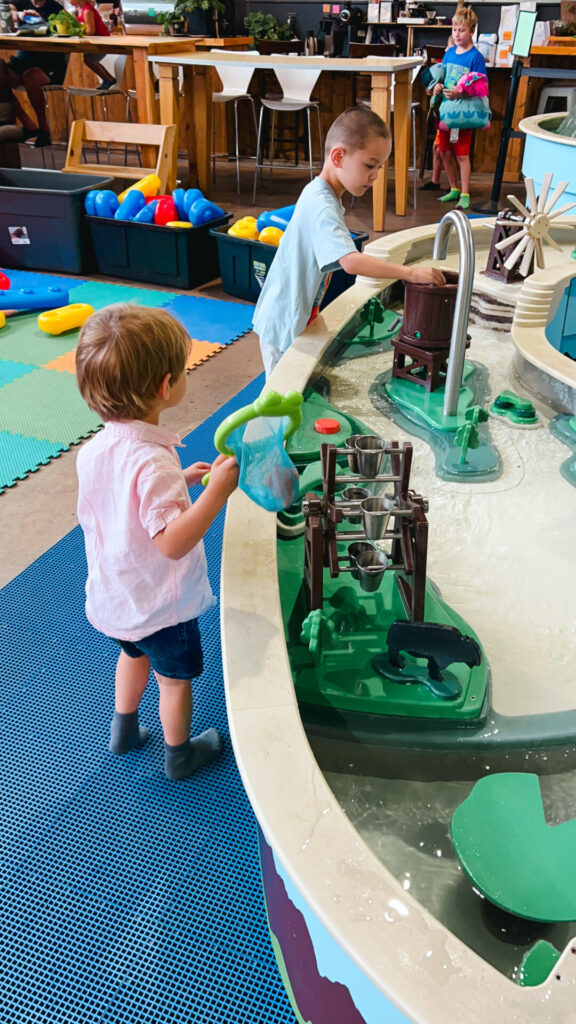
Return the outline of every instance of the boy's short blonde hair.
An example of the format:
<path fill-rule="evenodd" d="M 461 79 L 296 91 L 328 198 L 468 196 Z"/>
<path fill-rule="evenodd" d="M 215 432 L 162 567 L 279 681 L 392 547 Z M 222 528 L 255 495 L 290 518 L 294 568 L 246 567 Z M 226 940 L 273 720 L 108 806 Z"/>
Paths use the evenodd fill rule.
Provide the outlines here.
<path fill-rule="evenodd" d="M 475 12 L 470 8 L 462 6 L 457 8 L 451 19 L 452 23 L 463 24 L 468 30 L 472 36 L 478 24 L 478 18 Z"/>
<path fill-rule="evenodd" d="M 391 137 L 390 132 L 385 122 L 368 107 L 356 106 L 347 109 L 335 119 L 328 131 L 325 142 L 325 158 L 327 158 L 334 146 L 340 144 L 351 153 L 364 148 L 368 140 L 372 136 L 380 137 L 387 140 Z"/>
<path fill-rule="evenodd" d="M 174 383 L 184 371 L 191 345 L 191 339 L 184 327 L 167 310 L 122 303 L 103 308 L 90 316 L 81 329 L 76 355 L 76 372 L 79 389 L 89 407 L 105 421 L 138 419 L 147 413 L 164 376 L 169 373 Z"/>

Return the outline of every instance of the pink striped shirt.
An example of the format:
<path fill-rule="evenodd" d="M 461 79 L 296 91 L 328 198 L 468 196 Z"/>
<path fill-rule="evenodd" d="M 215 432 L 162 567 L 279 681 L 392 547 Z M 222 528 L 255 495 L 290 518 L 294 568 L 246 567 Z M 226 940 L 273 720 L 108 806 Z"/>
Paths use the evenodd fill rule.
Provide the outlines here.
<path fill-rule="evenodd" d="M 152 538 L 190 505 L 191 501 L 175 446 L 183 447 L 179 435 L 161 427 L 138 420 L 128 421 L 111 421 L 80 450 L 77 461 L 79 487 L 78 518 L 84 532 L 88 571 L 86 587 L 86 614 L 92 625 L 106 635 L 124 640 L 136 641 L 159 630 L 199 616 L 215 604 L 208 579 L 204 547 L 201 541 L 183 558 L 174 561 L 161 554 Z"/>

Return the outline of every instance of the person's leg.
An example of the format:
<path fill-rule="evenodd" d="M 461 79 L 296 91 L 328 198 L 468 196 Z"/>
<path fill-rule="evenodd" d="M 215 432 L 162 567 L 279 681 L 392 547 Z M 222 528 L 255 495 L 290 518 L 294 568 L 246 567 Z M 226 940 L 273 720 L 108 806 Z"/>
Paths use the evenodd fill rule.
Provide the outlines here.
<path fill-rule="evenodd" d="M 458 164 L 454 151 L 454 147 L 450 140 L 450 131 L 444 129 L 439 131 L 439 148 L 442 160 L 449 180 L 450 190 L 446 195 L 439 197 L 439 202 L 447 202 L 456 201 L 460 195 L 460 190 L 458 186 Z"/>
<path fill-rule="evenodd" d="M 102 81 L 109 88 L 116 83 L 116 79 L 110 75 L 104 65 L 100 62 L 95 54 L 86 53 L 83 57 L 83 60 L 86 66 L 96 74 Z"/>
<path fill-rule="evenodd" d="M 461 181 L 461 195 L 457 207 L 464 210 L 470 209 L 470 186 L 471 166 L 469 154 L 458 154 L 457 159 L 459 165 Z"/>
<path fill-rule="evenodd" d="M 136 658 L 131 657 L 122 649 L 117 663 L 115 683 L 115 711 L 111 726 L 110 751 L 116 754 L 123 754 L 144 744 L 149 734 L 147 729 L 139 727 L 138 716 L 139 705 L 149 679 L 150 661 L 145 655 Z"/>
<path fill-rule="evenodd" d="M 37 127 L 20 103 L 17 95 L 13 90 L 12 95 L 12 101 L 15 115 L 17 119 L 23 127 L 24 138 L 31 137 L 38 131 Z M 13 71 L 8 64 L 8 74 L 10 85 L 12 89 L 23 84 L 22 76 Z"/>
<path fill-rule="evenodd" d="M 49 137 L 49 133 L 45 98 L 43 87 L 50 84 L 50 78 L 41 68 L 32 68 L 25 71 L 22 77 L 29 98 L 37 118 L 39 131 L 43 133 Z"/>
<path fill-rule="evenodd" d="M 437 142 L 435 141 L 433 146 L 432 155 L 432 175 L 431 180 L 420 186 L 420 191 L 439 191 L 441 186 L 440 182 L 443 166 L 443 162 Z"/>
<path fill-rule="evenodd" d="M 283 354 L 280 350 L 268 345 L 261 339 L 260 344 L 261 353 L 265 372 L 266 380 L 268 380 Z"/>
<path fill-rule="evenodd" d="M 191 680 L 179 680 L 166 677 L 155 671 L 155 675 L 159 689 L 159 712 L 164 735 L 165 765 L 165 773 L 170 780 L 182 780 L 215 758 L 222 748 L 222 741 L 216 729 L 211 728 L 190 739 L 193 704 Z"/>

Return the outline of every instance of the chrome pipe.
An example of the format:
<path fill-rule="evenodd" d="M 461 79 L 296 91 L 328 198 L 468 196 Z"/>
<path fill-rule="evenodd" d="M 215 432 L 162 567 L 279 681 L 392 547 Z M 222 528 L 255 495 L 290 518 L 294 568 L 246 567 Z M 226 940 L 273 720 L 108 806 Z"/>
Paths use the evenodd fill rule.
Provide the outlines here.
<path fill-rule="evenodd" d="M 459 393 L 463 375 L 467 336 L 467 331 L 472 294 L 475 266 L 475 256 L 472 234 L 468 218 L 461 210 L 450 210 L 439 223 L 434 241 L 433 258 L 439 260 L 446 258 L 449 234 L 453 228 L 457 232 L 459 251 L 459 274 L 446 380 L 443 412 L 445 417 L 456 415 Z"/>

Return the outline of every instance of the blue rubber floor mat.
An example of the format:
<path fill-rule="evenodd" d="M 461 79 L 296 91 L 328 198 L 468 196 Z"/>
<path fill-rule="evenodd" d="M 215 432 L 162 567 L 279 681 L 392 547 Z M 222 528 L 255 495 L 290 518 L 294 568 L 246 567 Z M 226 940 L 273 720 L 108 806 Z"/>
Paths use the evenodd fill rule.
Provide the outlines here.
<path fill-rule="evenodd" d="M 84 284 L 86 279 L 77 277 L 73 278 L 48 273 L 16 269 L 14 268 L 0 268 L 10 280 L 11 287 L 16 289 L 39 287 L 39 288 L 54 287 L 61 287 L 70 291 L 82 284 Z"/>
<path fill-rule="evenodd" d="M 214 344 L 227 345 L 252 329 L 252 321 L 254 313 L 253 305 L 230 301 L 225 301 L 195 296 L 179 295 L 163 305 L 183 324 L 193 338 L 209 341 Z"/>
<path fill-rule="evenodd" d="M 222 678 L 218 607 L 201 619 L 206 672 L 195 684 L 195 732 L 216 725 L 226 737 L 225 752 L 215 763 L 183 783 L 170 783 L 164 776 L 157 694 L 151 681 L 142 703 L 141 720 L 151 728 L 151 739 L 143 749 L 115 759 L 107 750 L 117 647 L 90 628 L 84 616 L 85 561 L 81 531 L 78 527 L 0 592 L 0 663 L 3 667 L 0 716 L 1 780 L 0 1021 L 10 1024 L 295 1024 L 273 955 L 261 891 L 254 817 L 240 781 L 228 735 Z M 224 416 L 256 399 L 264 380 L 261 376 L 188 437 L 184 463 L 214 458 L 213 432 Z M 223 513 L 206 536 L 206 549 L 213 591 L 218 594 Z"/>

